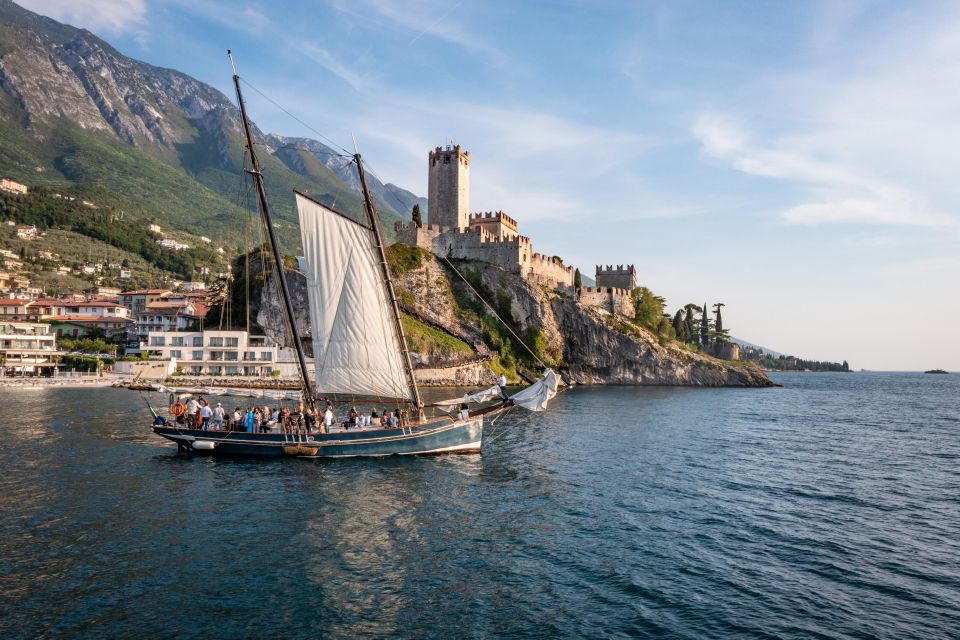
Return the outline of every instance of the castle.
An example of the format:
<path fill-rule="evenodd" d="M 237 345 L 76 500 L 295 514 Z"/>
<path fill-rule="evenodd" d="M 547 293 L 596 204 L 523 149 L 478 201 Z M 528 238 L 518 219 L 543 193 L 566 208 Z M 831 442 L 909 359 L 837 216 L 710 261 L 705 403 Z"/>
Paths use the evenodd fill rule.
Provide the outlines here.
<path fill-rule="evenodd" d="M 502 211 L 469 213 L 470 154 L 458 144 L 435 148 L 428 154 L 428 220 L 420 228 L 414 222 L 399 222 L 395 224 L 396 241 L 424 249 L 441 256 L 490 262 L 518 274 L 525 279 L 565 293 L 577 295 L 582 304 L 604 308 L 611 313 L 633 316 L 633 302 L 630 293 L 636 285 L 636 272 L 633 265 L 603 268 L 598 265 L 596 273 L 597 287 L 584 287 L 574 292 L 574 269 L 555 256 L 546 256 L 534 252 L 529 238 L 519 234 L 517 221 Z"/>

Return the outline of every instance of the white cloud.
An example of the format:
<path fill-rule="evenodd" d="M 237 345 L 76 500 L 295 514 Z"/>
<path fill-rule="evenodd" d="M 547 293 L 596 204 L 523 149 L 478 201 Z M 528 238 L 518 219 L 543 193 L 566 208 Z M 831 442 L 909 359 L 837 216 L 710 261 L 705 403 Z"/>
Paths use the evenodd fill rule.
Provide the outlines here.
<path fill-rule="evenodd" d="M 960 15 L 955 10 L 908 20 L 892 11 L 883 22 L 866 24 L 860 4 L 838 9 L 827 6 L 815 20 L 810 56 L 786 72 L 779 68 L 776 76 L 761 77 L 721 111 L 704 110 L 690 128 L 705 155 L 725 162 L 739 172 L 781 180 L 802 193 L 798 202 L 786 206 L 782 216 L 787 223 L 813 225 L 833 222 L 930 227 L 960 227 L 960 202 L 955 189 L 955 168 L 960 162 L 960 94 L 943 90 L 960 82 Z"/>
<path fill-rule="evenodd" d="M 145 0 L 18 0 L 19 4 L 30 10 L 74 26 L 85 28 L 93 32 L 112 35 L 131 34 L 138 36 L 142 35 L 147 13 L 147 5 Z"/>

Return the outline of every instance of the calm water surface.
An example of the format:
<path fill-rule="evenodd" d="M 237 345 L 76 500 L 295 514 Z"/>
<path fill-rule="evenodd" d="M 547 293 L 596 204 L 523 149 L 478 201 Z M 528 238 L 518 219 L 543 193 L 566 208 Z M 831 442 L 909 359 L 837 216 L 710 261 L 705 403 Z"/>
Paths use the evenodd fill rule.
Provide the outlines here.
<path fill-rule="evenodd" d="M 337 461 L 258 461 L 184 457 L 148 432 L 148 413 L 135 393 L 118 390 L 3 390 L 0 398 L 0 637 L 386 637 L 942 638 L 960 635 L 960 377 L 913 374 L 780 374 L 784 388 L 762 390 L 635 388 L 576 389 L 558 397 L 550 414 L 535 415 L 515 410 L 487 429 L 483 456 Z"/>

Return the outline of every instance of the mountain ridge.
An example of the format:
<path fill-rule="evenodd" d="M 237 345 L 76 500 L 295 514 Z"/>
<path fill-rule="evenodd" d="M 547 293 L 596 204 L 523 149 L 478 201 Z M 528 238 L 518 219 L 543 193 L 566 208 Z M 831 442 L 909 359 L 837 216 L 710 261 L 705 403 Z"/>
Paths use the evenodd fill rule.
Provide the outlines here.
<path fill-rule="evenodd" d="M 156 66 L 124 55 L 95 34 L 28 11 L 9 0 L 0 0 L 0 173 L 30 184 L 57 186 L 93 183 L 126 195 L 135 193 L 148 213 L 180 229 L 222 236 L 230 247 L 246 240 L 237 219 L 245 214 L 239 196 L 243 191 L 243 142 L 238 110 L 230 99 L 214 87 L 175 69 Z M 357 218 L 363 214 L 356 184 L 349 177 L 350 162 L 319 141 L 264 133 L 253 124 L 254 139 L 269 151 L 260 158 L 280 237 L 287 250 L 294 251 L 300 242 L 292 190 L 296 188 Z M 370 176 L 370 188 L 385 228 L 391 234 L 394 220 L 409 218 L 409 207 L 423 199 Z M 290 142 L 319 159 L 324 154 L 337 160 L 322 171 L 289 150 Z"/>

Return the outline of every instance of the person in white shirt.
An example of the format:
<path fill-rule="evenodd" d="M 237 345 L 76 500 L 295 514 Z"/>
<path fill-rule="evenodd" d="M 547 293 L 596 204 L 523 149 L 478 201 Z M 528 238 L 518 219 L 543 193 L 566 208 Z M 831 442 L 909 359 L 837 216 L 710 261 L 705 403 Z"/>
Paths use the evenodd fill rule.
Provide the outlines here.
<path fill-rule="evenodd" d="M 208 430 L 209 426 L 210 420 L 213 414 L 213 412 L 208 403 L 204 402 L 200 409 L 201 423 L 201 430 Z"/>
<path fill-rule="evenodd" d="M 506 386 L 507 382 L 505 376 L 501 374 L 497 379 L 497 383 L 500 388 L 501 394 L 504 400 L 508 399 L 506 391 Z"/>
<path fill-rule="evenodd" d="M 328 430 L 334 423 L 335 419 L 333 411 L 331 406 L 327 404 L 326 410 L 324 416 L 324 425 Z"/>
<path fill-rule="evenodd" d="M 245 426 L 242 425 L 243 413 L 238 406 L 233 413 L 233 430 L 240 430 Z"/>
<path fill-rule="evenodd" d="M 187 422 L 188 428 L 196 428 L 197 416 L 199 408 L 199 404 L 196 399 L 191 397 L 188 401 L 187 406 Z"/>
<path fill-rule="evenodd" d="M 218 403 L 216 407 L 213 411 L 213 416 L 214 428 L 219 430 L 223 429 L 224 423 L 224 417 L 225 413 L 221 403 Z"/>

